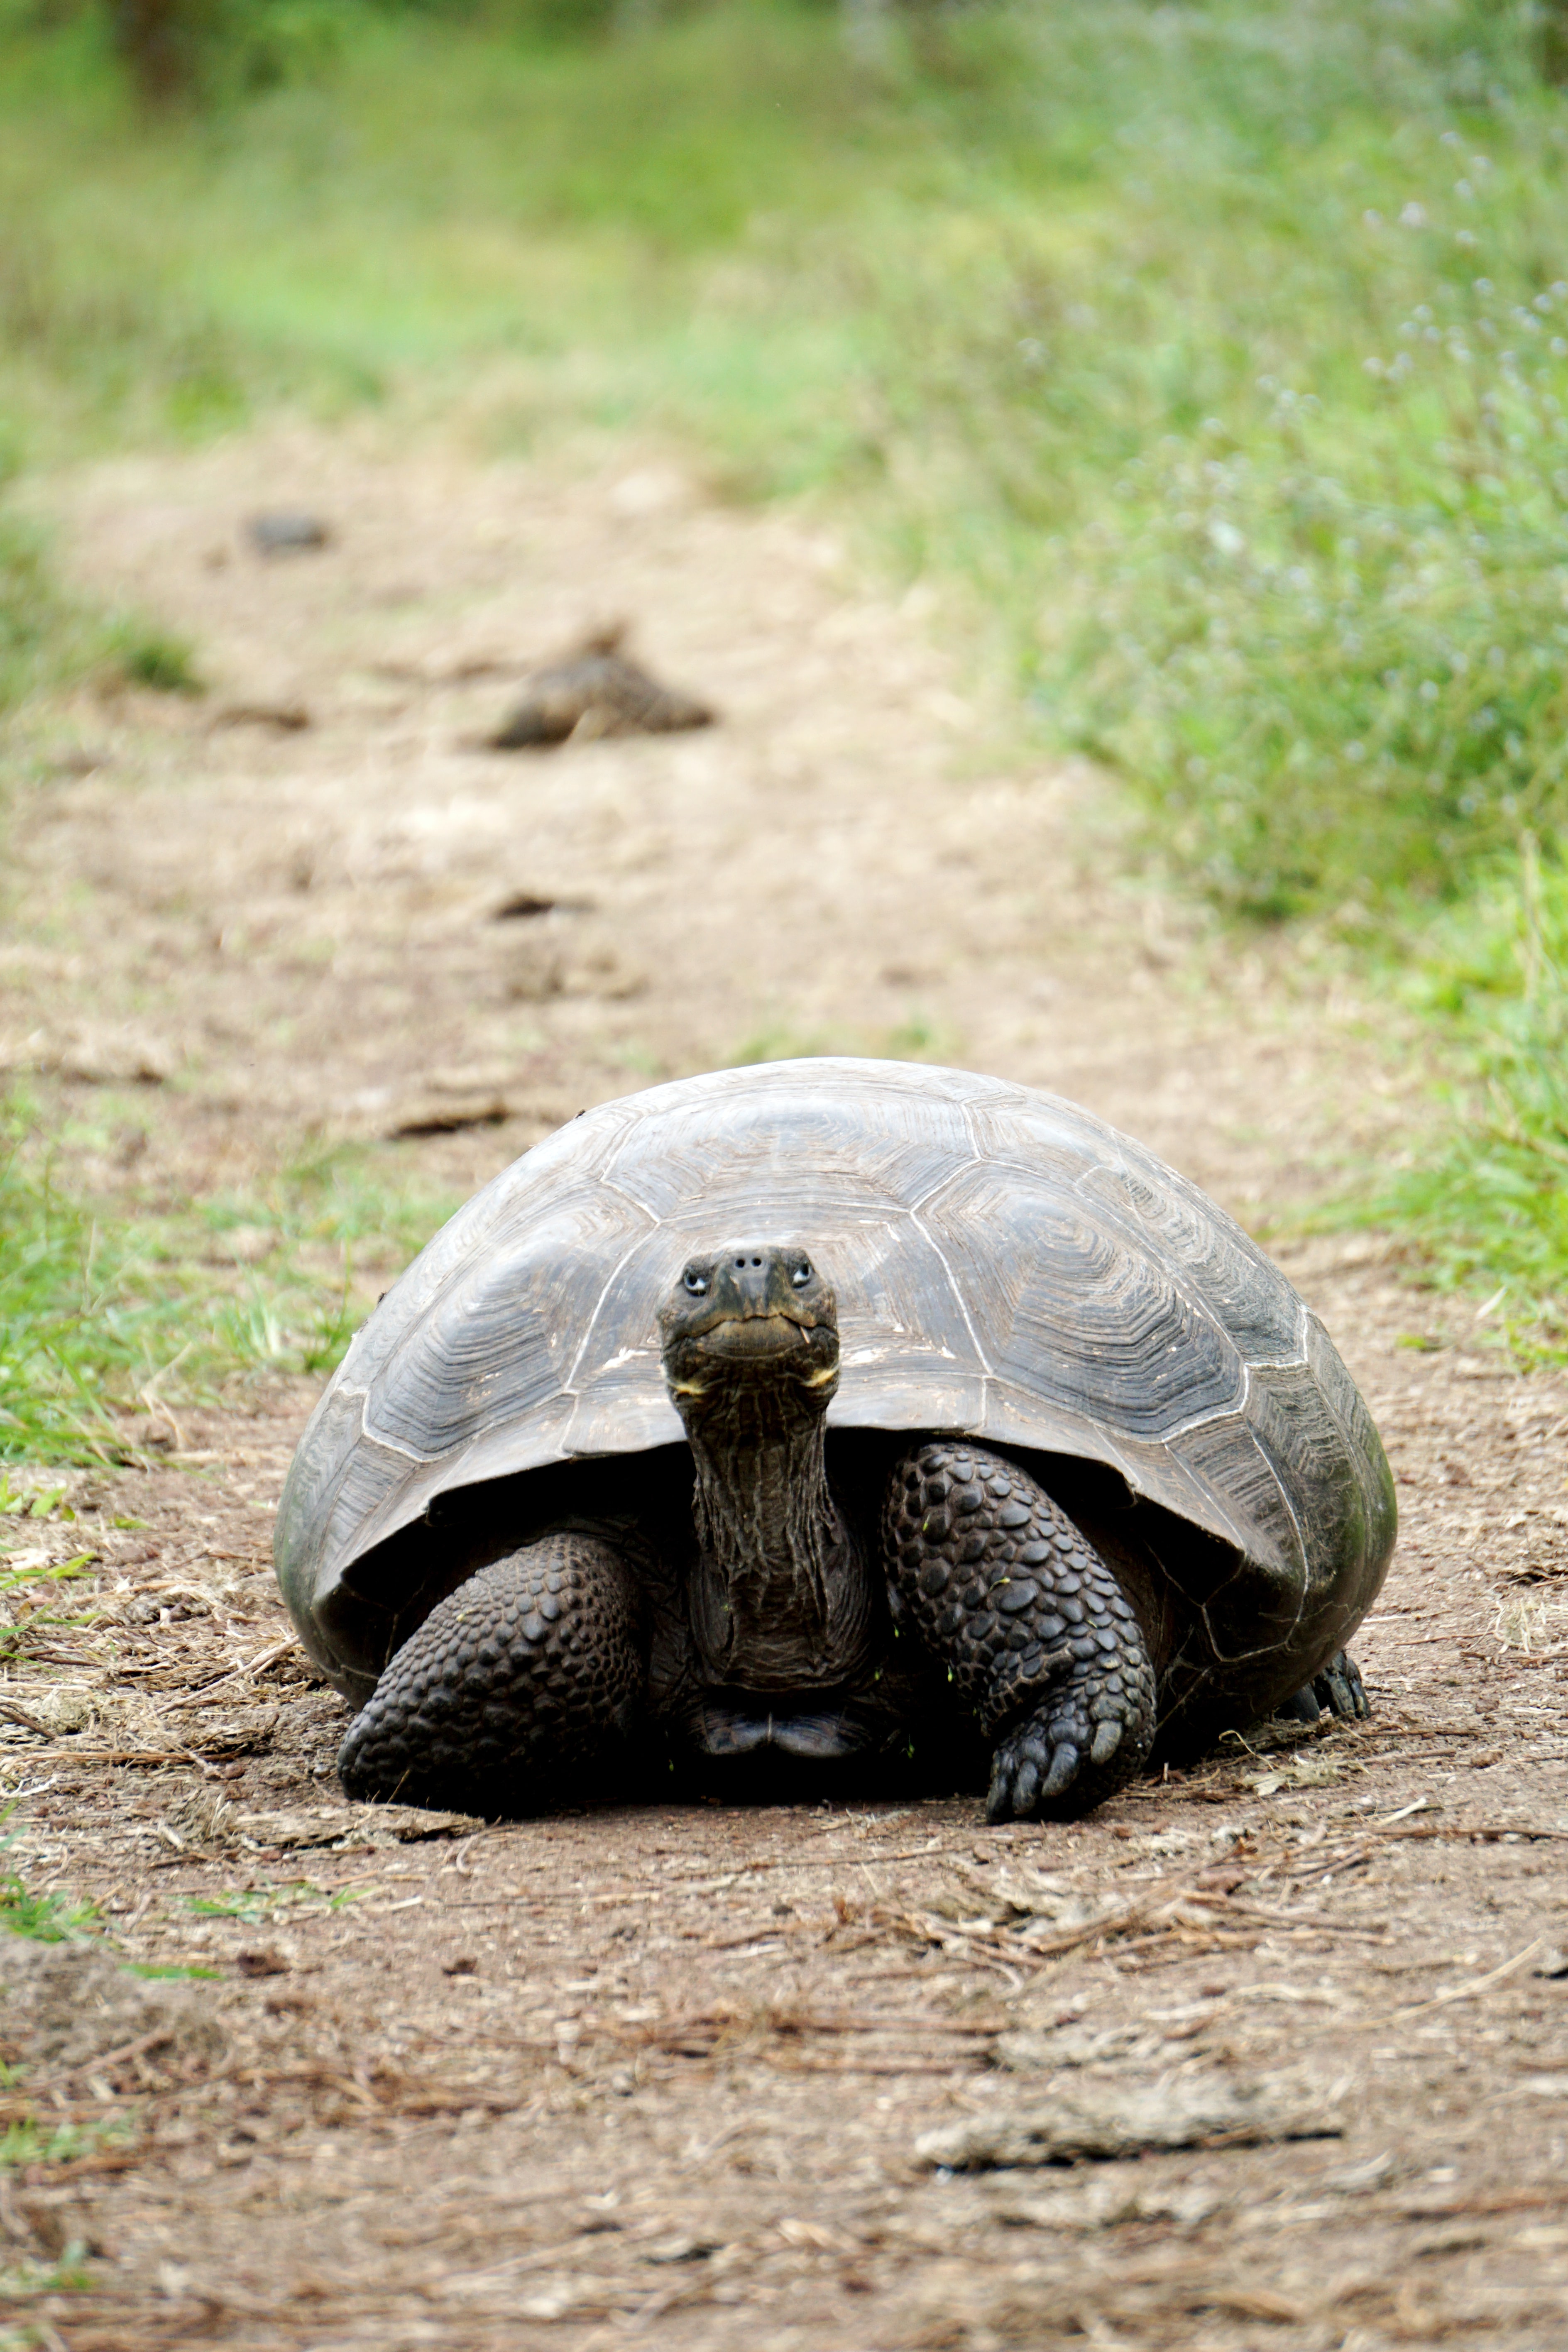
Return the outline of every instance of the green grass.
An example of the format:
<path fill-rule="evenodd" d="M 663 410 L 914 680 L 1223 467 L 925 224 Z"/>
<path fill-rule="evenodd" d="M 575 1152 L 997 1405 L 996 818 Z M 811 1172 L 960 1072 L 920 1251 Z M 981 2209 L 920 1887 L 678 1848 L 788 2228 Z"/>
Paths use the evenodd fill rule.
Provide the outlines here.
<path fill-rule="evenodd" d="M 233 1920 L 255 1927 L 267 1918 L 282 1918 L 289 1907 L 318 1903 L 335 1912 L 360 1899 L 360 1891 L 353 1887 L 331 1893 L 305 1879 L 229 1889 L 216 1896 L 184 1898 L 184 1907 L 198 1917 Z"/>
<path fill-rule="evenodd" d="M 0 1608 L 13 1611 L 21 1606 L 18 1595 L 34 1592 L 37 1588 L 72 1581 L 85 1572 L 92 1555 L 81 1554 L 66 1562 L 40 1570 L 35 1566 L 9 1567 L 5 1564 L 6 1543 L 0 1538 Z M 88 1622 L 83 1617 L 58 1614 L 33 1600 L 26 1606 L 26 1614 L 8 1623 L 0 1619 L 0 1667 L 28 1660 L 35 1637 L 65 1626 L 79 1626 Z"/>
<path fill-rule="evenodd" d="M 59 1462 L 128 1458 L 130 1416 L 176 1411 L 184 1399 L 215 1395 L 225 1380 L 254 1370 L 321 1370 L 334 1365 L 371 1302 L 354 1275 L 356 1251 L 380 1265 L 409 1257 L 456 1203 L 428 1201 L 413 1190 L 374 1181 L 360 1155 L 341 1152 L 289 1171 L 253 1199 L 216 1198 L 177 1213 L 98 1223 L 81 1203 L 57 1189 L 52 1164 L 32 1165 L 18 1133 L 0 1166 L 0 1461 Z M 226 1236 L 241 1226 L 272 1244 L 265 1272 L 210 1263 Z"/>
<path fill-rule="evenodd" d="M 1509 246 L 1515 207 L 1474 197 L 1459 212 L 1479 224 L 1458 269 L 1435 192 L 1426 228 L 1342 222 L 1342 236 L 1405 247 L 1384 313 L 1364 319 L 1362 384 L 1333 383 L 1329 352 L 1308 372 L 1264 373 L 1181 445 L 1132 459 L 1103 528 L 1115 566 L 1098 609 L 1072 640 L 1070 696 L 1083 744 L 1115 761 L 1144 801 L 1168 850 L 1226 902 L 1265 918 L 1326 908 L 1354 922 L 1391 901 L 1458 895 L 1528 828 L 1559 840 L 1568 803 L 1568 240 L 1531 268 Z M 1563 182 L 1554 142 L 1546 159 L 1559 196 Z"/>
<path fill-rule="evenodd" d="M 44 536 L 0 505 L 0 719 L 36 693 L 93 675 L 118 677 L 159 691 L 199 691 L 193 647 L 135 613 L 96 613 L 61 589 L 53 573 Z M 0 788 L 5 783 L 5 763 L 0 745 Z M 5 491 L 5 468 L 0 466 L 0 502 Z"/>
<path fill-rule="evenodd" d="M 130 2118 L 119 2114 L 76 2123 L 16 2107 L 0 2123 L 0 2180 L 8 2170 L 69 2164 L 126 2139 L 133 2127 Z M 93 1907 L 52 1892 L 35 1892 L 3 1864 L 6 1841 L 0 1839 L 0 1987 L 4 1987 L 7 1935 L 53 1944 L 99 1935 L 101 1925 Z M 0 2305 L 23 2302 L 37 2295 L 83 2288 L 91 2283 L 82 2265 L 86 2249 L 74 2240 L 54 2263 L 0 2265 Z M 26 2073 L 0 2063 L 0 2092 L 26 2093 Z M 13 2341 L 19 2347 L 30 2339 L 0 2327 L 0 2348 Z"/>
<path fill-rule="evenodd" d="M 108 57 L 101 10 L 29 11 L 0 54 L 0 441 L 31 463 L 132 440 L 222 431 L 281 398 L 329 412 L 368 402 L 451 419 L 496 449 L 621 427 L 681 436 L 737 496 L 816 495 L 856 520 L 895 579 L 932 578 L 979 661 L 1012 677 L 1042 743 L 1089 750 L 1121 776 L 1149 858 L 1250 923 L 1310 916 L 1379 969 L 1390 938 L 1450 977 L 1469 958 L 1515 971 L 1521 890 L 1555 904 L 1568 796 L 1568 104 L 1538 71 L 1545 36 L 1525 9 L 1469 0 L 1026 1 L 893 16 L 873 54 L 849 54 L 837 11 L 776 0 L 728 0 L 640 20 L 540 4 L 484 9 L 313 11 L 337 40 L 235 70 L 205 111 L 146 119 Z M 293 1269 L 223 1302 L 154 1236 L 99 1235 L 34 1179 L 5 1196 L 25 1238 L 23 1388 L 47 1403 L 5 1427 L 47 1448 L 179 1355 L 184 1378 L 259 1358 L 330 1360 L 333 1338 L 300 1344 Z M 1426 1005 L 1486 1121 L 1383 1197 L 1445 1279 L 1508 1283 L 1521 1309 L 1567 1293 L 1554 996 L 1540 977 Z M 32 541 L 0 534 L 0 699 L 44 676 L 72 629 Z M 189 684 L 200 649 L 160 648 L 153 633 L 130 669 L 157 684 Z"/>
<path fill-rule="evenodd" d="M 0 512 L 0 710 L 16 704 L 34 689 L 55 666 L 69 625 L 66 607 L 48 573 L 38 537 Z"/>
<path fill-rule="evenodd" d="M 198 694 L 204 690 L 192 645 L 185 639 L 149 625 L 120 620 L 109 625 L 106 648 L 127 681 L 165 693 Z"/>
<path fill-rule="evenodd" d="M 86 1552 L 40 1568 L 35 1540 L 43 1523 L 74 1523 L 77 1514 L 66 1500 L 66 1487 L 14 1485 L 8 1472 L 0 1466 L 0 1669 L 28 1660 L 37 1636 L 62 1627 L 80 1627 L 91 1621 L 78 1614 L 62 1614 L 47 1605 L 56 1587 L 72 1583 L 86 1575 L 94 1555 Z M 16 1552 L 32 1553 L 33 1559 L 19 1566 L 12 1562 Z M 0 1916 L 4 1916 L 4 1895 L 0 1892 Z"/>
<path fill-rule="evenodd" d="M 1426 1277 L 1440 1289 L 1487 1294 L 1479 1315 L 1526 1358 L 1560 1360 L 1568 1350 L 1568 877 L 1560 867 L 1545 869 L 1528 841 L 1521 857 L 1428 930 L 1420 954 L 1397 984 L 1442 1042 L 1454 1114 L 1448 1140 L 1430 1153 L 1406 1155 L 1357 1207 L 1360 1220 L 1387 1224 L 1408 1236 L 1419 1252 Z"/>

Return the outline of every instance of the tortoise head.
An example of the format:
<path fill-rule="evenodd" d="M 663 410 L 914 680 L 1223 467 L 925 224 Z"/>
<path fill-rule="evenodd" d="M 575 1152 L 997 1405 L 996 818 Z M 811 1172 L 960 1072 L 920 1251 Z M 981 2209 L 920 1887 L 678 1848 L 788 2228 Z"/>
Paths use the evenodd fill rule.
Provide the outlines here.
<path fill-rule="evenodd" d="M 664 1373 L 674 1402 L 683 1414 L 718 1395 L 762 1388 L 789 1393 L 815 1414 L 824 1412 L 838 1381 L 839 1351 L 835 1296 L 806 1250 L 796 1244 L 737 1242 L 689 1257 L 659 1318 Z"/>

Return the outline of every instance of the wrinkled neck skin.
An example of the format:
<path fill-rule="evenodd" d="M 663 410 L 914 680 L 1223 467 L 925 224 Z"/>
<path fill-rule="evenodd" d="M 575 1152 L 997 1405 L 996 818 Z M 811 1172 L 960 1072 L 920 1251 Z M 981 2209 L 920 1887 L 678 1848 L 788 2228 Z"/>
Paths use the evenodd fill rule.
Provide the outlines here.
<path fill-rule="evenodd" d="M 865 1567 L 829 1489 L 826 1467 L 826 1398 L 810 1395 L 774 1368 L 737 1368 L 733 1375 L 702 1397 L 679 1399 L 695 1466 L 694 1516 L 699 1552 L 689 1591 L 692 1632 L 708 1674 L 719 1685 L 763 1694 L 828 1687 L 852 1681 L 868 1664 L 872 1596 Z"/>

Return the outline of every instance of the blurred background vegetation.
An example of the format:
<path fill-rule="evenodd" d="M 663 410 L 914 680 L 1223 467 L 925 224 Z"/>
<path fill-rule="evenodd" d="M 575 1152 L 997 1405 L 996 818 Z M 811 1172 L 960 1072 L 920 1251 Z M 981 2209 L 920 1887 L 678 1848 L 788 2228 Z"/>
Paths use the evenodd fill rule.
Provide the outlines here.
<path fill-rule="evenodd" d="M 1089 752 L 1122 781 L 1150 865 L 1211 898 L 1237 925 L 1298 925 L 1315 950 L 1352 959 L 1391 1009 L 1436 1030 L 1453 1088 L 1452 1144 L 1387 1177 L 1373 1212 L 1413 1235 L 1437 1280 L 1485 1284 L 1519 1346 L 1558 1349 L 1568 1326 L 1565 826 L 1568 779 L 1568 4 L 1564 0 L 0 0 L 0 465 L 11 470 L 141 438 L 210 435 L 282 398 L 328 412 L 395 399 L 437 405 L 491 384 L 479 425 L 494 446 L 524 447 L 573 423 L 650 427 L 693 439 L 734 496 L 825 495 L 858 515 L 899 574 L 938 578 L 1008 672 L 1041 741 Z M 0 520 L 0 699 L 93 662 L 157 662 L 132 625 L 70 611 L 34 537 Z"/>

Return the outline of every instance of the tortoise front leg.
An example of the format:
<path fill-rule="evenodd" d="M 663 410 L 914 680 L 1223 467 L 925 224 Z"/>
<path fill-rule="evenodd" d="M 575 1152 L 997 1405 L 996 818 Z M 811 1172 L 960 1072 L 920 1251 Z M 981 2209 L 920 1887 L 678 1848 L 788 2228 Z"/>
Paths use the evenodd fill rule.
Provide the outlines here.
<path fill-rule="evenodd" d="M 909 1618 L 977 1714 L 984 1735 L 995 1742 L 986 1816 L 993 1821 L 1086 1811 L 1133 1779 L 1149 1758 L 1155 1728 L 1155 1675 L 1137 1615 L 1112 1572 L 1034 1479 L 988 1449 L 944 1438 L 925 1443 L 898 1464 L 883 1512 L 886 1563 L 897 1615 Z"/>
<path fill-rule="evenodd" d="M 565 1790 L 571 1777 L 614 1749 L 634 1720 L 646 1687 L 647 1650 L 639 1580 L 632 1564 L 610 1544 L 582 1532 L 550 1534 L 479 1571 L 438 1605 L 388 1663 L 374 1695 L 349 1728 L 337 1759 L 340 1776 L 349 1796 L 455 1806 L 489 1815 L 527 1812 Z"/>

